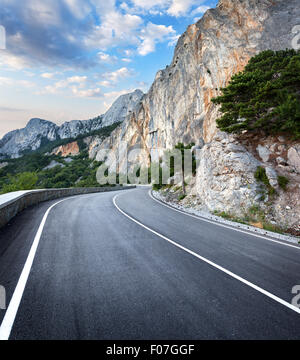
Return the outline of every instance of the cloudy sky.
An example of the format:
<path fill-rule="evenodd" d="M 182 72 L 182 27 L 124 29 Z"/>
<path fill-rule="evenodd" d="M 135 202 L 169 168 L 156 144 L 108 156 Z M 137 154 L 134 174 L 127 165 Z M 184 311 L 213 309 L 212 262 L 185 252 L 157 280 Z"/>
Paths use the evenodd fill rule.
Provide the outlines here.
<path fill-rule="evenodd" d="M 178 36 L 183 33 L 188 25 L 197 21 L 207 9 L 216 5 L 218 0 L 41 0 L 0 0 L 0 25 L 6 29 L 6 49 L 0 49 L 0 138 L 8 131 L 25 126 L 30 118 L 38 117 L 60 123 L 74 119 L 87 119 L 103 113 L 118 96 L 138 88 L 146 92 L 153 80 L 156 72 L 170 63 Z"/>

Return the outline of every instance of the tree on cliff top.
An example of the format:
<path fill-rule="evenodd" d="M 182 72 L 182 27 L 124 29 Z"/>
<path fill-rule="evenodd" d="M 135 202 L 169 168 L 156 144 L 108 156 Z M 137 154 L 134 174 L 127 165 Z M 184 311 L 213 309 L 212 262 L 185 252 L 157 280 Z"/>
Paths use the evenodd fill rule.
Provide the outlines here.
<path fill-rule="evenodd" d="M 268 134 L 272 134 L 285 133 L 289 136 L 295 139 L 300 139 L 300 51 L 288 50 L 275 52 L 270 50 L 267 50 L 252 58 L 243 71 L 233 76 L 228 86 L 222 89 L 222 95 L 212 100 L 216 104 L 221 104 L 220 110 L 223 114 L 222 118 L 217 119 L 217 125 L 222 131 L 238 133 L 242 130 L 256 131 L 263 130 Z"/>

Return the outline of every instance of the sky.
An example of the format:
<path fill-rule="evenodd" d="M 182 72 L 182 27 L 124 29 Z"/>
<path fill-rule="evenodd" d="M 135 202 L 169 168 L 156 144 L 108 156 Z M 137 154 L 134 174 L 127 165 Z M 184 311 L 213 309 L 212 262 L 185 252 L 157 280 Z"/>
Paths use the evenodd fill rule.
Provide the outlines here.
<path fill-rule="evenodd" d="M 75 119 L 85 120 L 103 114 L 118 96 L 132 91 L 138 88 L 145 92 L 149 89 L 157 71 L 170 64 L 178 37 L 186 30 L 187 26 L 195 22 L 202 17 L 205 11 L 217 4 L 217 0 L 29 0 L 0 0 L 0 138 L 9 131 L 24 127 L 30 118 L 37 117 L 52 121 L 58 124 Z M 4 30 L 6 35 L 5 47 L 2 42 Z"/>

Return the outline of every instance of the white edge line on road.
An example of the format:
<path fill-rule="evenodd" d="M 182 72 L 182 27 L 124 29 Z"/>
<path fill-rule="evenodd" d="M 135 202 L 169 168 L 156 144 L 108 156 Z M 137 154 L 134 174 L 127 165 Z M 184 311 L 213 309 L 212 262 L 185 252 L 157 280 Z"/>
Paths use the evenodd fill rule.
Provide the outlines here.
<path fill-rule="evenodd" d="M 214 224 L 218 226 L 224 227 L 232 230 L 244 233 L 248 235 L 261 238 L 268 241 L 280 244 L 286 246 L 294 248 L 300 251 L 300 247 L 282 242 L 278 240 L 271 239 L 263 235 L 254 233 L 250 231 L 243 230 L 239 228 L 221 223 L 217 221 L 210 220 L 203 217 L 197 216 L 183 211 L 175 208 L 157 199 L 152 195 L 152 191 L 150 189 L 148 195 L 155 201 L 162 205 L 180 213 L 194 218 L 199 220 Z"/>
<path fill-rule="evenodd" d="M 0 340 L 8 340 L 16 317 L 18 310 L 26 285 L 36 253 L 42 233 L 48 216 L 52 208 L 64 201 L 69 200 L 76 196 L 73 196 L 68 198 L 61 200 L 50 206 L 44 215 L 37 232 L 33 242 L 29 253 L 21 274 L 6 312 L 0 328 Z"/>
<path fill-rule="evenodd" d="M 298 308 L 289 303 L 273 294 L 265 290 L 243 278 L 215 263 L 186 248 L 172 240 L 150 228 L 133 218 L 125 212 L 117 205 L 116 200 L 121 194 L 114 196 L 113 202 L 118 211 L 128 218 L 132 221 L 149 231 L 168 242 L 186 252 L 203 261 L 228 275 L 250 287 L 259 292 L 281 304 L 299 314 L 300 314 L 300 308 Z"/>

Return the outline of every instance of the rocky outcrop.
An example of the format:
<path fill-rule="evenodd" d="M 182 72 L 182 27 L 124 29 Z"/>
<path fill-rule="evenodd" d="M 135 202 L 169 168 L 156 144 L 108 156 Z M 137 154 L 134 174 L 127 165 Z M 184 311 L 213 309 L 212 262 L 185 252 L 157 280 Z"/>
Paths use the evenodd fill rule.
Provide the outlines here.
<path fill-rule="evenodd" d="M 164 191 L 164 196 L 166 201 L 176 202 L 183 206 L 194 208 L 203 212 L 213 212 L 222 213 L 234 218 L 238 218 L 243 221 L 248 218 L 248 222 L 255 226 L 261 227 L 265 223 L 277 226 L 295 235 L 300 235 L 300 176 L 288 162 L 287 155 L 290 149 L 297 147 L 292 141 L 283 143 L 284 139 L 280 137 L 253 137 L 246 133 L 242 139 L 219 131 L 212 141 L 204 146 L 197 154 L 199 164 L 195 178 L 186 178 L 188 185 L 186 186 L 187 196 L 184 200 L 178 202 L 181 191 L 180 174 L 175 174 L 174 178 L 177 185 Z M 268 194 L 269 190 L 263 183 L 257 180 L 254 175 L 259 166 L 264 168 L 270 184 L 274 189 L 276 193 L 272 195 Z M 256 150 L 260 146 L 270 150 L 270 156 L 264 162 Z M 279 186 L 279 176 L 286 178 L 289 182 L 285 189 Z M 279 153 L 282 157 L 284 165 L 278 164 L 276 161 Z"/>
<path fill-rule="evenodd" d="M 75 141 L 76 142 L 72 142 L 65 145 L 62 145 L 54 149 L 53 148 L 52 154 L 59 155 L 63 157 L 66 157 L 70 155 L 73 156 L 78 155 L 80 151 L 79 147 L 77 142 Z"/>
<path fill-rule="evenodd" d="M 36 150 L 42 145 L 42 141 L 52 141 L 57 139 L 57 125 L 49 121 L 44 120 L 36 118 L 29 120 L 27 125 L 24 129 L 16 130 L 10 132 L 4 136 L 0 142 L 0 158 L 10 157 L 12 158 L 16 158 L 20 156 L 22 152 L 28 149 Z"/>
<path fill-rule="evenodd" d="M 260 187 L 254 176 L 256 170 L 261 164 L 257 159 L 235 140 L 233 136 L 229 136 L 223 133 L 219 133 L 211 143 L 205 145 L 200 153 L 200 160 L 197 175 L 197 195 L 201 200 L 206 209 L 210 211 L 217 211 L 231 213 L 234 208 L 235 215 L 240 216 L 246 212 L 250 207 L 259 203 L 261 196 L 259 192 Z"/>
<path fill-rule="evenodd" d="M 137 106 L 141 100 L 144 95 L 142 91 L 137 89 L 134 92 L 120 96 L 113 104 L 103 117 L 103 126 L 107 126 L 111 125 L 117 121 L 114 119 L 119 119 L 119 122 L 123 122 L 127 116 L 131 114 L 132 112 Z"/>
<path fill-rule="evenodd" d="M 103 138 L 99 136 L 95 135 L 97 136 L 91 136 L 87 137 L 84 139 L 84 143 L 87 145 L 89 156 L 90 159 L 94 159 L 96 157 L 98 149 L 101 145 L 103 141 Z"/>
<path fill-rule="evenodd" d="M 7 166 L 8 164 L 8 162 L 3 162 L 1 163 L 0 164 L 0 169 L 1 169 Z"/>
<path fill-rule="evenodd" d="M 52 160 L 49 165 L 44 168 L 43 170 L 47 170 L 52 169 L 58 166 L 62 168 L 66 166 L 65 165 L 61 163 L 54 160 Z"/>
<path fill-rule="evenodd" d="M 287 153 L 287 162 L 294 170 L 296 172 L 299 174 L 300 174 L 300 144 L 295 144 L 294 146 L 290 147 Z"/>
<path fill-rule="evenodd" d="M 33 151 L 38 149 L 44 144 L 50 141 L 61 139 L 75 138 L 80 135 L 86 134 L 117 122 L 122 122 L 127 115 L 135 108 L 144 94 L 139 89 L 131 93 L 120 97 L 115 101 L 110 109 L 105 114 L 89 120 L 74 120 L 58 126 L 52 122 L 36 118 L 30 120 L 25 128 L 13 131 L 5 135 L 0 141 L 0 159 L 9 158 L 17 158 L 21 156 L 24 151 Z"/>
<path fill-rule="evenodd" d="M 103 123 L 103 116 L 102 116 L 97 117 L 97 118 L 84 121 L 77 120 L 69 121 L 71 122 L 66 122 L 60 126 L 57 130 L 57 138 L 62 139 L 76 138 L 77 136 L 88 133 L 92 131 L 97 130 L 104 126 Z"/>

